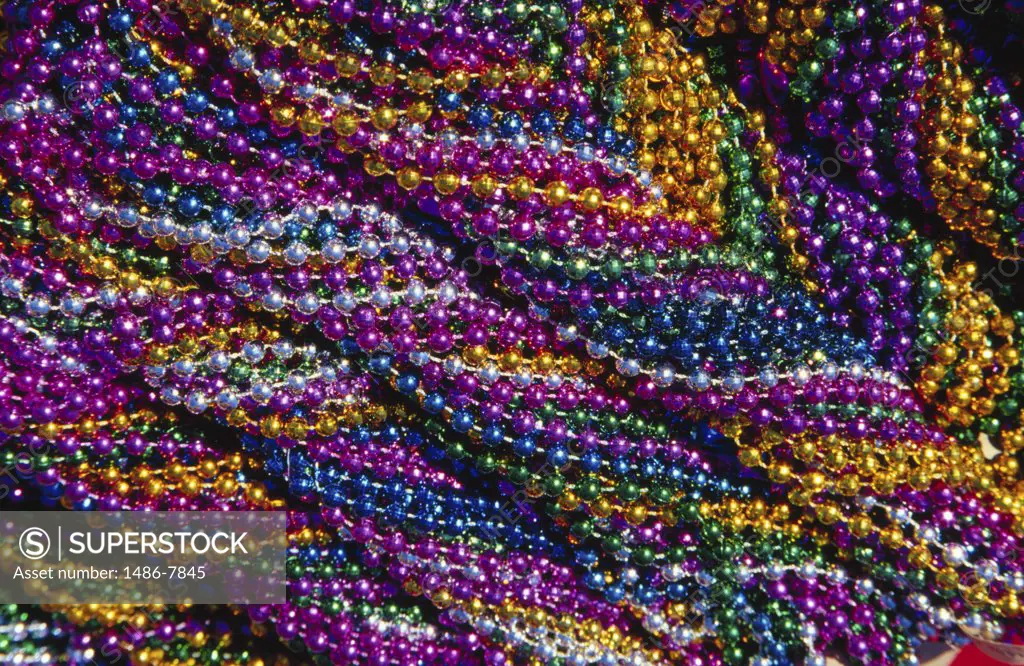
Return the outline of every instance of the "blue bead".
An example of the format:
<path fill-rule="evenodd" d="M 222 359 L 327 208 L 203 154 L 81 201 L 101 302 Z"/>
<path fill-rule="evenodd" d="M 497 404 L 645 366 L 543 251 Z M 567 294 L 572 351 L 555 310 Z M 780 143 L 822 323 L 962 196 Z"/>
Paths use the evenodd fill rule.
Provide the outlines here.
<path fill-rule="evenodd" d="M 555 130 L 556 124 L 556 120 L 553 114 L 547 110 L 542 110 L 535 113 L 531 121 L 531 128 L 538 136 L 547 136 Z"/>
<path fill-rule="evenodd" d="M 415 391 L 419 384 L 419 380 L 414 374 L 405 374 L 400 376 L 396 382 L 397 389 L 402 393 L 407 394 Z"/>
<path fill-rule="evenodd" d="M 314 485 L 313 480 L 307 477 L 293 477 L 289 484 L 291 494 L 301 497 L 307 496 L 314 490 Z"/>
<path fill-rule="evenodd" d="M 452 112 L 457 110 L 461 105 L 461 96 L 457 93 L 445 90 L 442 90 L 438 92 L 437 103 L 441 110 L 447 112 Z"/>
<path fill-rule="evenodd" d="M 249 127 L 246 133 L 250 143 L 256 146 L 263 144 L 269 139 L 269 134 L 266 129 L 259 127 Z"/>
<path fill-rule="evenodd" d="M 439 413 L 444 408 L 445 402 L 443 397 L 437 393 L 433 393 L 424 398 L 424 409 L 430 413 L 435 414 Z"/>
<path fill-rule="evenodd" d="M 144 68 L 149 66 L 151 60 L 149 50 L 145 45 L 139 44 L 134 44 L 127 50 L 127 59 L 130 65 L 137 68 Z"/>
<path fill-rule="evenodd" d="M 687 589 L 683 584 L 677 583 L 670 583 L 666 588 L 666 592 L 668 597 L 674 600 L 679 600 L 687 598 Z"/>
<path fill-rule="evenodd" d="M 657 591 L 645 585 L 638 585 L 637 588 L 636 597 L 641 604 L 645 605 L 649 605 L 655 602 L 659 596 Z"/>
<path fill-rule="evenodd" d="M 478 131 L 485 129 L 493 122 L 494 115 L 493 111 L 488 105 L 481 103 L 477 103 L 471 108 L 466 117 L 467 121 L 472 127 Z"/>
<path fill-rule="evenodd" d="M 199 114 L 206 110 L 209 102 L 205 93 L 198 91 L 193 91 L 186 96 L 185 105 L 186 110 L 193 114 Z"/>
<path fill-rule="evenodd" d="M 612 603 L 617 603 L 625 598 L 625 590 L 620 584 L 616 584 L 609 587 L 605 592 L 605 596 L 608 601 Z"/>
<path fill-rule="evenodd" d="M 628 334 L 625 326 L 618 324 L 613 324 L 606 329 L 605 339 L 610 344 L 618 345 L 624 342 Z"/>
<path fill-rule="evenodd" d="M 153 206 L 159 206 L 165 201 L 167 194 L 163 187 L 155 183 L 152 183 L 143 189 L 143 198 L 146 203 Z"/>
<path fill-rule="evenodd" d="M 531 456 L 536 450 L 536 443 L 532 437 L 524 436 L 524 437 L 517 438 L 513 444 L 513 452 L 518 456 L 525 458 Z"/>
<path fill-rule="evenodd" d="M 327 241 L 336 238 L 338 230 L 336 225 L 332 222 L 324 222 L 317 227 L 317 236 L 320 241 Z"/>
<path fill-rule="evenodd" d="M 133 123 L 137 120 L 139 112 L 136 106 L 129 104 L 121 104 L 119 107 L 119 111 L 122 123 Z"/>
<path fill-rule="evenodd" d="M 391 356 L 385 355 L 377 355 L 370 359 L 368 366 L 371 373 L 382 375 L 389 374 L 392 360 Z"/>
<path fill-rule="evenodd" d="M 661 348 L 658 339 L 654 336 L 645 336 L 640 342 L 637 350 L 640 356 L 649 358 L 658 355 Z"/>
<path fill-rule="evenodd" d="M 491 425 L 484 428 L 482 439 L 484 444 L 488 446 L 496 446 L 502 443 L 504 439 L 503 429 L 495 425 Z"/>
<path fill-rule="evenodd" d="M 344 505 L 347 499 L 344 491 L 339 485 L 331 485 L 324 490 L 322 494 L 322 500 L 326 506 L 333 508 L 340 507 Z"/>
<path fill-rule="evenodd" d="M 584 308 L 579 309 L 577 314 L 579 318 L 587 322 L 596 321 L 600 315 L 598 310 L 595 306 L 591 305 Z"/>
<path fill-rule="evenodd" d="M 267 458 L 264 464 L 266 471 L 272 475 L 281 476 L 287 472 L 287 463 L 284 453 L 279 451 L 278 454 Z"/>
<path fill-rule="evenodd" d="M 228 205 L 223 205 L 215 208 L 212 212 L 211 218 L 214 224 L 220 228 L 224 228 L 230 225 L 235 220 L 235 211 L 233 207 Z"/>
<path fill-rule="evenodd" d="M 586 471 L 593 472 L 600 470 L 602 463 L 602 457 L 596 452 L 592 451 L 585 454 L 582 459 L 582 465 Z"/>
<path fill-rule="evenodd" d="M 617 141 L 614 147 L 614 152 L 624 156 L 632 154 L 636 147 L 635 141 L 629 138 L 624 138 Z"/>
<path fill-rule="evenodd" d="M 195 217 L 202 211 L 202 202 L 199 197 L 192 193 L 188 193 L 178 198 L 178 209 L 180 213 L 188 217 Z"/>
<path fill-rule="evenodd" d="M 64 51 L 63 44 L 57 40 L 48 40 L 43 45 L 41 51 L 43 56 L 47 59 L 52 60 L 58 58 Z"/>
<path fill-rule="evenodd" d="M 238 119 L 234 109 L 228 108 L 224 108 L 219 111 L 217 115 L 218 122 L 221 129 L 225 130 L 233 128 L 238 124 Z"/>
<path fill-rule="evenodd" d="M 569 461 L 569 455 L 568 450 L 561 446 L 552 447 L 548 453 L 547 459 L 548 463 L 558 468 L 564 467 Z"/>
<path fill-rule="evenodd" d="M 452 421 L 452 426 L 457 432 L 466 433 L 472 428 L 474 421 L 473 415 L 469 412 L 464 410 L 459 410 L 453 414 Z"/>
<path fill-rule="evenodd" d="M 576 116 L 572 116 L 565 121 L 563 129 L 563 135 L 567 140 L 575 142 L 583 140 L 586 136 L 586 126 L 583 120 Z"/>
<path fill-rule="evenodd" d="M 125 32 L 131 29 L 134 22 L 134 18 L 130 12 L 123 10 L 115 10 L 108 16 L 108 24 L 111 29 L 116 32 Z"/>
<path fill-rule="evenodd" d="M 515 136 L 521 133 L 523 125 L 522 119 L 517 112 L 506 112 L 502 117 L 499 124 L 498 131 L 501 136 L 508 138 Z"/>
<path fill-rule="evenodd" d="M 597 132 L 597 144 L 603 147 L 610 147 L 615 143 L 618 137 L 618 133 L 612 128 L 607 126 L 602 126 Z"/>
<path fill-rule="evenodd" d="M 175 92 L 180 87 L 180 80 L 178 76 L 175 72 L 165 71 L 158 75 L 155 82 L 155 87 L 158 93 L 165 95 L 169 95 Z"/>

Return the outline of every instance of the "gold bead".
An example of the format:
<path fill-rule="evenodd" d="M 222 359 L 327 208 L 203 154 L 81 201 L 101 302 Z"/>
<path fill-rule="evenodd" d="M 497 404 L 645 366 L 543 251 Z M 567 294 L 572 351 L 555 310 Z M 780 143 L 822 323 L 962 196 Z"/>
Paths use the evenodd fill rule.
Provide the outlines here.
<path fill-rule="evenodd" d="M 399 170 L 396 175 L 396 179 L 400 187 L 406 190 L 412 190 L 419 186 L 422 181 L 422 175 L 413 167 L 407 166 Z"/>
<path fill-rule="evenodd" d="M 471 185 L 471 189 L 476 196 L 482 199 L 486 199 L 491 197 L 497 189 L 497 182 L 490 174 L 479 174 L 473 178 Z"/>
<path fill-rule="evenodd" d="M 429 120 L 433 113 L 433 107 L 428 103 L 424 101 L 418 101 L 411 104 L 405 113 L 411 122 L 419 124 L 424 124 Z"/>
<path fill-rule="evenodd" d="M 277 437 L 281 434 L 282 428 L 282 424 L 280 420 L 277 416 L 268 416 L 263 418 L 260 424 L 260 428 L 261 432 L 264 436 L 272 439 Z"/>
<path fill-rule="evenodd" d="M 633 201 L 628 197 L 623 194 L 612 201 L 612 204 L 614 212 L 623 217 L 630 215 L 633 210 Z"/>
<path fill-rule="evenodd" d="M 398 114 L 394 109 L 385 106 L 377 109 L 373 112 L 372 119 L 372 123 L 378 130 L 385 131 L 392 129 L 397 124 L 398 118 Z"/>
<path fill-rule="evenodd" d="M 275 106 L 271 111 L 271 117 L 275 123 L 283 127 L 290 127 L 295 123 L 296 117 L 296 112 L 295 108 L 289 105 Z"/>
<path fill-rule="evenodd" d="M 443 171 L 435 175 L 433 181 L 435 189 L 441 194 L 445 196 L 453 194 L 459 187 L 461 183 L 460 177 L 452 171 Z"/>
<path fill-rule="evenodd" d="M 449 72 L 445 77 L 444 82 L 445 87 L 454 92 L 460 93 L 466 90 L 470 83 L 470 77 L 465 71 L 459 70 L 454 70 Z"/>
<path fill-rule="evenodd" d="M 571 193 L 566 184 L 560 181 L 555 181 L 550 183 L 545 187 L 544 194 L 546 202 L 551 206 L 555 207 L 560 206 L 566 202 L 570 198 Z"/>
<path fill-rule="evenodd" d="M 528 199 L 533 193 L 533 181 L 529 178 L 525 176 L 518 176 L 508 185 L 508 194 L 514 199 L 522 201 Z"/>
<path fill-rule="evenodd" d="M 319 135 L 325 126 L 324 120 L 320 113 L 313 109 L 308 109 L 302 116 L 298 124 L 299 129 L 301 133 L 307 136 L 312 136 Z"/>
<path fill-rule="evenodd" d="M 359 73 L 362 69 L 362 63 L 359 57 L 353 54 L 347 54 L 336 60 L 335 68 L 340 76 L 346 78 L 350 78 Z"/>

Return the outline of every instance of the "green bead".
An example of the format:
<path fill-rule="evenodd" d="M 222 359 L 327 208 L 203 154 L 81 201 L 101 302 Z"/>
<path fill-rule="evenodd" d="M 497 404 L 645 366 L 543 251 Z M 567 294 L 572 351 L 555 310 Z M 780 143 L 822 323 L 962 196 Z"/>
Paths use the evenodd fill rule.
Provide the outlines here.
<path fill-rule="evenodd" d="M 546 270 L 550 267 L 553 260 L 551 253 L 547 250 L 539 249 L 533 252 L 530 257 L 530 263 L 536 268 L 540 270 Z"/>
<path fill-rule="evenodd" d="M 1014 190 L 1008 187 L 1004 187 L 997 190 L 994 197 L 996 204 L 1003 208 L 1009 209 L 1015 205 L 1019 199 L 1019 194 Z"/>
<path fill-rule="evenodd" d="M 561 44 L 553 41 L 547 43 L 542 55 L 542 58 L 545 63 L 552 66 L 556 66 L 563 61 L 564 54 L 564 49 Z M 564 32 L 565 26 L 560 29 L 551 29 L 559 32 Z"/>
<path fill-rule="evenodd" d="M 1001 425 L 998 418 L 992 416 L 988 416 L 980 419 L 979 424 L 981 431 L 991 436 L 998 434 Z"/>
<path fill-rule="evenodd" d="M 815 47 L 815 51 L 819 57 L 827 60 L 833 58 L 839 53 L 840 45 L 837 40 L 830 38 L 825 38 L 820 40 L 819 40 Z"/>
<path fill-rule="evenodd" d="M 509 480 L 516 485 L 524 485 L 529 480 L 531 475 L 528 468 L 522 465 L 511 465 L 508 470 Z"/>
<path fill-rule="evenodd" d="M 587 479 L 575 488 L 575 492 L 579 495 L 581 499 L 587 502 L 590 502 L 598 498 L 601 492 L 601 484 L 595 479 Z"/>
<path fill-rule="evenodd" d="M 573 524 L 570 530 L 572 534 L 581 539 L 587 538 L 593 532 L 593 526 L 590 519 L 585 518 Z"/>
<path fill-rule="evenodd" d="M 617 89 L 613 88 L 605 93 L 602 98 L 605 108 L 614 114 L 621 112 L 625 107 L 625 95 Z"/>
<path fill-rule="evenodd" d="M 996 178 L 1005 179 L 1012 173 L 1014 166 L 1012 161 L 1004 159 L 995 159 L 990 162 L 989 169 L 989 174 Z"/>
<path fill-rule="evenodd" d="M 605 552 L 612 553 L 618 552 L 622 547 L 622 540 L 620 536 L 616 535 L 609 535 L 602 540 L 602 548 Z"/>
<path fill-rule="evenodd" d="M 623 82 L 629 78 L 632 72 L 628 59 L 622 56 L 618 56 L 611 59 L 607 70 L 607 74 L 610 80 L 617 83 Z"/>
<path fill-rule="evenodd" d="M 608 260 L 604 265 L 602 271 L 607 278 L 612 279 L 617 279 L 622 275 L 624 268 L 624 262 L 620 259 L 616 257 Z"/>
<path fill-rule="evenodd" d="M 497 459 L 493 454 L 487 453 L 477 459 L 477 466 L 482 472 L 487 473 L 493 472 L 497 467 Z"/>
<path fill-rule="evenodd" d="M 588 275 L 590 268 L 587 259 L 584 257 L 577 257 L 570 262 L 566 268 L 566 271 L 570 278 L 577 280 L 582 280 Z"/>
<path fill-rule="evenodd" d="M 562 494 L 565 488 L 565 481 L 561 476 L 554 475 L 545 480 L 544 485 L 545 493 L 550 496 L 558 496 Z"/>
<path fill-rule="evenodd" d="M 725 662 L 729 664 L 733 664 L 738 665 L 747 663 L 749 661 L 746 654 L 742 648 L 738 646 L 727 646 L 723 651 L 722 655 Z"/>
<path fill-rule="evenodd" d="M 548 27 L 553 31 L 561 33 L 567 29 L 568 23 L 565 12 L 561 6 L 555 3 L 551 3 L 544 7 L 544 17 Z"/>
<path fill-rule="evenodd" d="M 668 504 L 672 500 L 673 494 L 670 489 L 663 487 L 656 487 L 651 493 L 651 497 L 657 504 L 664 505 Z"/>
<path fill-rule="evenodd" d="M 625 43 L 629 37 L 629 28 L 624 22 L 617 20 L 610 24 L 609 28 L 605 32 L 605 38 L 609 44 L 617 46 Z"/>
<path fill-rule="evenodd" d="M 837 11 L 833 17 L 833 23 L 837 31 L 842 32 L 846 32 L 854 29 L 858 26 L 857 16 L 855 10 L 851 8 L 844 8 Z"/>
<path fill-rule="evenodd" d="M 530 6 L 527 2 L 519 1 L 515 1 L 505 6 L 504 14 L 506 18 L 515 23 L 523 22 L 530 15 Z"/>
<path fill-rule="evenodd" d="M 943 289 L 942 284 L 938 279 L 933 278 L 929 278 L 922 283 L 921 289 L 923 294 L 928 298 L 934 298 L 940 295 Z"/>
<path fill-rule="evenodd" d="M 810 85 L 806 80 L 797 78 L 791 81 L 790 86 L 790 92 L 795 96 L 801 99 L 805 100 L 809 97 Z"/>
<path fill-rule="evenodd" d="M 629 481 L 625 481 L 620 483 L 616 490 L 617 497 L 625 502 L 632 502 L 638 499 L 641 493 L 640 487 L 634 483 Z"/>
<path fill-rule="evenodd" d="M 727 133 L 730 138 L 738 137 L 744 131 L 744 122 L 738 115 L 729 113 L 723 119 L 723 120 Z"/>
<path fill-rule="evenodd" d="M 700 517 L 699 504 L 687 502 L 687 503 L 680 504 L 677 510 L 678 515 L 681 516 L 684 521 L 689 522 L 696 522 Z"/>
<path fill-rule="evenodd" d="M 655 561 L 655 553 L 652 547 L 646 546 L 642 546 L 632 551 L 633 558 L 636 563 L 642 566 L 648 566 Z"/>

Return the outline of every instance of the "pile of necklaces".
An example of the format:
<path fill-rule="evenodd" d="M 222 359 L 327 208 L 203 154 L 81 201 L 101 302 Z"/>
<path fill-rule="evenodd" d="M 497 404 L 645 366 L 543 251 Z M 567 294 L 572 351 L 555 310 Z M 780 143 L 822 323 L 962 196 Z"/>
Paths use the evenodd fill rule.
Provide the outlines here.
<path fill-rule="evenodd" d="M 277 605 L 0 605 L 0 663 L 42 665 L 602 664 L 716 666 L 846 663 L 913 666 L 922 642 L 1024 644 L 1024 438 L 1020 271 L 1024 255 L 1024 127 L 1020 83 L 1020 2 L 908 0 L 4 0 L 0 72 L 0 509 L 288 511 L 288 603 Z"/>

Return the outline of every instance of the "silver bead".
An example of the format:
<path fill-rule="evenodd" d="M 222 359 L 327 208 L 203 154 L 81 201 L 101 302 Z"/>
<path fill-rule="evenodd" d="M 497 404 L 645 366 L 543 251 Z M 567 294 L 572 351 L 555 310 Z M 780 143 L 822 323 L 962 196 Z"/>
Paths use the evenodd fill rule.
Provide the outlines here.
<path fill-rule="evenodd" d="M 203 393 L 199 391 L 194 391 L 189 394 L 186 403 L 186 407 L 192 414 L 200 414 L 204 412 L 209 405 L 208 397 Z"/>

